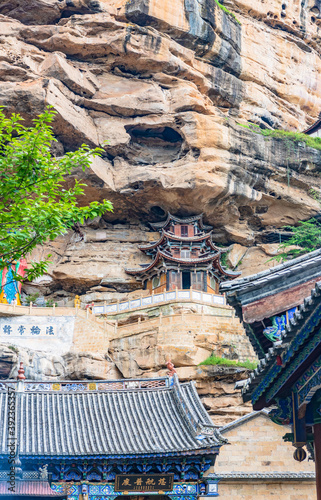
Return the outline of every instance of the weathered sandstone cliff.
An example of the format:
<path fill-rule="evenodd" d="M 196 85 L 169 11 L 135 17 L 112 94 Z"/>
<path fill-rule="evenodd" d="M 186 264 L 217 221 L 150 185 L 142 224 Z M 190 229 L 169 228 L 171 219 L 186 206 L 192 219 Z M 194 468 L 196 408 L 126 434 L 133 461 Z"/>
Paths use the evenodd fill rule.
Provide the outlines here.
<path fill-rule="evenodd" d="M 275 264 L 268 260 L 276 253 L 281 227 L 310 217 L 319 211 L 318 193 L 321 186 L 321 152 L 294 141 L 267 138 L 239 125 L 250 121 L 263 127 L 302 131 L 316 119 L 321 109 L 321 0 L 220 0 L 238 19 L 221 8 L 215 0 L 4 0 L 0 6 L 0 103 L 9 112 L 20 112 L 27 123 L 49 103 L 58 111 L 54 126 L 58 141 L 54 148 L 56 156 L 76 148 L 84 142 L 92 146 L 103 145 L 105 152 L 85 175 L 87 200 L 108 198 L 114 203 L 114 213 L 91 222 L 78 233 L 69 234 L 50 245 L 53 261 L 48 275 L 24 288 L 27 294 L 37 290 L 67 304 L 75 293 L 82 294 L 82 302 L 108 300 L 137 289 L 140 285 L 123 271 L 126 265 L 132 266 L 146 259 L 136 248 L 139 243 L 158 237 L 148 230 L 147 221 L 160 220 L 167 211 L 183 216 L 204 211 L 205 222 L 214 226 L 214 238 L 220 245 L 232 245 L 228 264 L 249 274 Z M 220 391 L 230 397 L 232 384 L 227 391 L 223 380 Z M 34 257 L 48 254 L 48 248 L 36 251 Z M 64 375 L 71 376 L 74 372 L 71 367 Z"/>

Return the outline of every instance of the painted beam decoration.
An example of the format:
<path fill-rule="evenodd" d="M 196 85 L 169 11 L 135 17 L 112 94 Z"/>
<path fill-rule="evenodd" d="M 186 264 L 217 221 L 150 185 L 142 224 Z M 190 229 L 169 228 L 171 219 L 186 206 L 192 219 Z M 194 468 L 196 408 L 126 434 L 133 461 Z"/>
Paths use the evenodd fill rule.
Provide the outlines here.
<path fill-rule="evenodd" d="M 280 340 L 282 335 L 285 331 L 286 326 L 293 318 L 294 314 L 296 310 L 296 306 L 295 308 L 290 309 L 280 316 L 275 316 L 270 318 L 272 322 L 272 326 L 268 327 L 263 330 L 263 333 L 267 339 L 268 339 L 272 342 L 276 342 Z"/>
<path fill-rule="evenodd" d="M 70 484 L 68 491 L 68 500 L 78 500 L 81 495 L 86 495 L 91 500 L 101 500 L 102 498 L 105 500 L 114 500 L 118 497 L 124 496 L 124 498 L 128 497 L 128 492 L 121 492 L 116 491 L 114 484 L 104 482 L 100 483 L 92 483 L 87 481 L 86 483 L 78 484 Z M 175 483 L 170 491 L 166 491 L 166 495 L 172 500 L 196 500 L 200 495 L 209 497 L 218 496 L 218 480 L 209 480 L 205 479 L 201 483 L 179 482 Z M 55 482 L 51 486 L 52 490 L 57 493 L 62 493 L 67 485 Z M 149 490 L 140 492 L 135 490 L 131 492 L 135 494 L 147 494 L 152 496 L 156 496 L 160 494 L 160 490 L 154 491 Z M 146 479 L 148 479 L 150 475 L 145 475 Z"/>

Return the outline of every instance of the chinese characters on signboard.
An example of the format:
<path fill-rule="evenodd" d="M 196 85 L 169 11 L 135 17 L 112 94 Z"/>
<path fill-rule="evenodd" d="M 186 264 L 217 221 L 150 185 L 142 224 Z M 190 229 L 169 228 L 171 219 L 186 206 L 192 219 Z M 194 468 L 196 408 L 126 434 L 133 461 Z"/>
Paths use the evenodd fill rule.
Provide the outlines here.
<path fill-rule="evenodd" d="M 152 475 L 116 475 L 115 482 L 115 491 L 138 491 L 142 492 L 149 491 L 171 491 L 173 488 L 174 474 L 154 474 Z"/>
<path fill-rule="evenodd" d="M 26 324 L 10 324 L 2 323 L 0 326 L 0 337 L 50 337 L 56 335 L 56 325 L 48 325 Z"/>

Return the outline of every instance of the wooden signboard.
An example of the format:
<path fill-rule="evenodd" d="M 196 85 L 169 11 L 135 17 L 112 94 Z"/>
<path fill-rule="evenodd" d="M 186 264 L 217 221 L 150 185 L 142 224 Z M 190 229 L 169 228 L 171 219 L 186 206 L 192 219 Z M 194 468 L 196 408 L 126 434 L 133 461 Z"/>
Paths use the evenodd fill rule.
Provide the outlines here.
<path fill-rule="evenodd" d="M 173 488 L 174 474 L 151 474 L 153 475 L 143 474 L 139 475 L 133 474 L 125 474 L 123 475 L 117 475 L 116 474 L 114 492 L 135 491 L 145 492 L 150 491 L 171 491 Z"/>

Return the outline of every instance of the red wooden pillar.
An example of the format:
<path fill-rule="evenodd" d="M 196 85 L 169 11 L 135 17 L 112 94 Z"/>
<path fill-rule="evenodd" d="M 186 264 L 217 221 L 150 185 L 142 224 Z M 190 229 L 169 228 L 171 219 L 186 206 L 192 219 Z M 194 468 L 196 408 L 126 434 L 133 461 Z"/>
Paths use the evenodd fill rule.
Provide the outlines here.
<path fill-rule="evenodd" d="M 315 460 L 316 480 L 317 500 L 321 500 L 321 423 L 314 425 L 314 440 Z"/>

